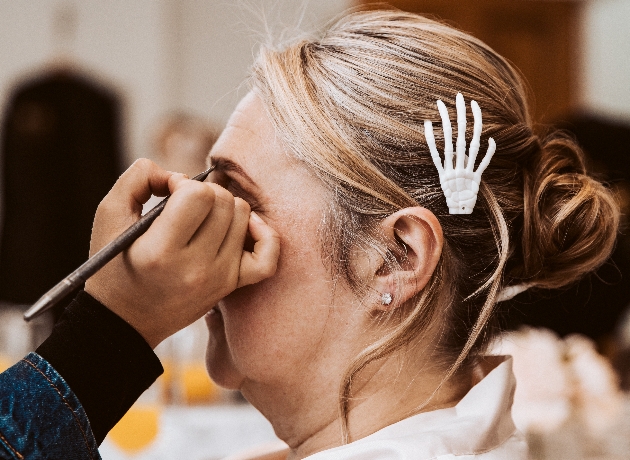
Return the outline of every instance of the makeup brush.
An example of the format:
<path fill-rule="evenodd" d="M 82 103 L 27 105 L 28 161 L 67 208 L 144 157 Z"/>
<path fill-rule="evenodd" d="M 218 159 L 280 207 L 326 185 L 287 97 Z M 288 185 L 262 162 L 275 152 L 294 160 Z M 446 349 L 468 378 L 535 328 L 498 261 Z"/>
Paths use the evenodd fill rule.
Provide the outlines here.
<path fill-rule="evenodd" d="M 42 296 L 24 315 L 24 320 L 29 321 L 51 308 L 70 293 L 76 289 L 117 255 L 126 249 L 138 238 L 147 231 L 153 222 L 162 212 L 170 196 L 169 195 L 132 225 L 119 236 L 99 251 L 73 272 Z M 208 169 L 192 179 L 203 182 L 216 166 L 212 166 Z"/>

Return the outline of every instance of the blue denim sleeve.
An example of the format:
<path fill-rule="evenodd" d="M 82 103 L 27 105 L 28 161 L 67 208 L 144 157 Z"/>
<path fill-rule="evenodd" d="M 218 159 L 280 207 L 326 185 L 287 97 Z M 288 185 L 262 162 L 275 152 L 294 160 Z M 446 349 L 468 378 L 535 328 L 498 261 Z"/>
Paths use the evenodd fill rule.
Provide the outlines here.
<path fill-rule="evenodd" d="M 98 448 L 85 412 L 78 399 L 64 380 L 48 362 L 36 353 L 32 353 L 0 375 L 0 459 L 62 459 L 66 460 L 101 459 Z"/>

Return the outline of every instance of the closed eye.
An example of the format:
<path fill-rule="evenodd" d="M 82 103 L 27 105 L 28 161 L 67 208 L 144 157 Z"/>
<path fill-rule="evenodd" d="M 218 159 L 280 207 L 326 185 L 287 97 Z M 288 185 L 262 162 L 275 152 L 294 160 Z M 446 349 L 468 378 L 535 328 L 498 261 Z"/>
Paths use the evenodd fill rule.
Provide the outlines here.
<path fill-rule="evenodd" d="M 232 179 L 233 180 L 229 180 L 229 184 L 225 188 L 236 197 L 241 198 L 249 204 L 252 211 L 258 212 L 262 211 L 260 205 L 257 199 L 244 189 L 237 181 Z"/>
<path fill-rule="evenodd" d="M 260 202 L 253 191 L 258 191 L 259 189 L 255 183 L 251 178 L 243 169 L 240 165 L 229 159 L 221 157 L 212 157 L 212 164 L 216 165 L 216 169 L 212 174 L 212 181 L 225 188 L 235 196 L 241 198 L 247 202 L 252 210 L 258 212 L 262 212 Z M 244 181 L 245 185 L 244 187 L 241 181 Z"/>

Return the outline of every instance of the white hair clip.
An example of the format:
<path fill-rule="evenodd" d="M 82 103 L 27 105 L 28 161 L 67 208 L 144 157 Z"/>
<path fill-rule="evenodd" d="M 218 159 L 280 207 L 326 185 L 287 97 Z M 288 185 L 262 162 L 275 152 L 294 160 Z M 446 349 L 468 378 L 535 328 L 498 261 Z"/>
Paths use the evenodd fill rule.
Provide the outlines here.
<path fill-rule="evenodd" d="M 435 143 L 432 122 L 428 120 L 424 122 L 426 140 L 439 175 L 441 187 L 445 195 L 450 214 L 468 214 L 472 213 L 476 201 L 482 174 L 487 167 L 496 149 L 496 142 L 489 137 L 489 147 L 477 170 L 473 171 L 475 162 L 480 146 L 480 140 L 482 128 L 482 117 L 479 105 L 474 101 L 470 102 L 474 118 L 473 137 L 469 147 L 469 155 L 465 155 L 466 147 L 465 133 L 466 129 L 466 109 L 464 99 L 461 93 L 458 93 L 456 99 L 458 134 L 456 145 L 456 151 L 455 166 L 453 162 L 452 128 L 446 107 L 441 100 L 436 101 L 441 118 L 445 144 L 444 161 L 444 168 L 441 163 L 441 159 Z"/>

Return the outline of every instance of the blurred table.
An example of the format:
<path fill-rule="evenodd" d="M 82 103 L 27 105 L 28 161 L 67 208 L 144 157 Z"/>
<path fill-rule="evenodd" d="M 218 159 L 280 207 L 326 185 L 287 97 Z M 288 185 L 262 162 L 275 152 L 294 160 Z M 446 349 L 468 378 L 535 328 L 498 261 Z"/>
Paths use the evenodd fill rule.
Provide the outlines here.
<path fill-rule="evenodd" d="M 197 460 L 208 460 L 219 459 L 262 444 L 278 441 L 270 423 L 254 408 L 248 404 L 222 405 L 201 407 L 167 406 L 158 409 L 157 435 L 146 447 L 136 450 L 123 449 L 113 438 L 112 433 L 107 437 L 99 449 L 103 460 L 172 460 L 176 459 Z"/>

